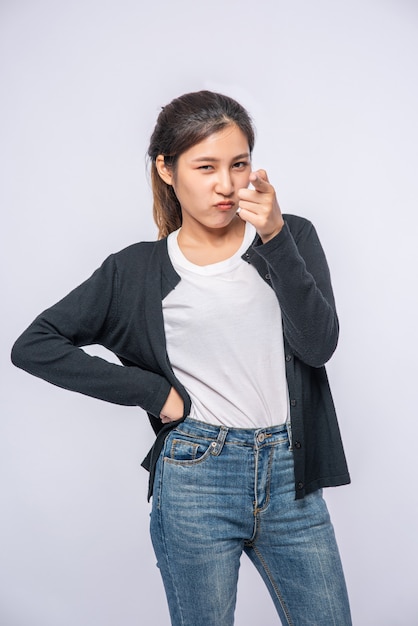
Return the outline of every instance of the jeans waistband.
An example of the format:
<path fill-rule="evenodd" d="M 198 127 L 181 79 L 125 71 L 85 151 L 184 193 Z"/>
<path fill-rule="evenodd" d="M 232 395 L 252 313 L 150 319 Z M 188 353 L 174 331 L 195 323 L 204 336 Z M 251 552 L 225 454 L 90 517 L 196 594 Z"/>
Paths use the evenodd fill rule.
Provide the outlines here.
<path fill-rule="evenodd" d="M 252 429 L 242 428 L 233 428 L 205 423 L 188 417 L 174 429 L 176 432 L 193 437 L 197 437 L 216 441 L 220 439 L 227 444 L 244 445 L 252 446 L 265 443 L 271 445 L 281 441 L 289 435 L 287 423 L 279 425 L 268 427 Z"/>

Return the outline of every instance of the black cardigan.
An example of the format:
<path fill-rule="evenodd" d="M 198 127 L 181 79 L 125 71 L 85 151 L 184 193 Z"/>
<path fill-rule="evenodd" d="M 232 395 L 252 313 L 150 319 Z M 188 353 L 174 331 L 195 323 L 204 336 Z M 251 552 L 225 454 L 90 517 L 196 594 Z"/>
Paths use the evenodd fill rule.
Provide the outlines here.
<path fill-rule="evenodd" d="M 165 436 L 179 422 L 163 425 L 158 417 L 173 385 L 184 399 L 184 419 L 190 412 L 190 396 L 174 375 L 167 356 L 161 300 L 181 281 L 169 259 L 166 240 L 138 243 L 110 256 L 93 275 L 59 302 L 39 315 L 12 347 L 12 360 L 15 365 L 58 386 L 121 405 L 136 405 L 146 410 L 158 439 L 142 464 L 150 471 L 150 495 L 152 491 L 154 470 Z M 285 215 L 285 226 L 277 236 L 265 244 L 257 237 L 242 259 L 255 267 L 263 279 L 271 285 L 277 295 L 282 314 L 295 469 L 295 494 L 298 499 L 319 488 L 346 484 L 350 481 L 333 402 L 324 366 L 335 350 L 338 338 L 338 322 L 327 263 L 320 242 L 311 223 L 300 217 Z M 123 366 L 87 354 L 80 347 L 93 344 L 102 345 L 114 353 Z"/>

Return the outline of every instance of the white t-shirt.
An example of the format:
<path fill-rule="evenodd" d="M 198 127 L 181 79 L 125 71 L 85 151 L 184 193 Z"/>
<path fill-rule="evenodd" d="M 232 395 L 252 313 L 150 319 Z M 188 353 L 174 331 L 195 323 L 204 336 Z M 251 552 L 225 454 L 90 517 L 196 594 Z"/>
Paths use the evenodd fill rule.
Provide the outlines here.
<path fill-rule="evenodd" d="M 259 275 L 254 267 L 242 260 L 241 256 L 251 244 L 255 236 L 255 228 L 247 222 L 244 239 L 240 248 L 230 259 L 201 267 L 188 261 L 179 248 L 177 241 L 178 230 L 168 236 L 168 252 L 172 263 L 181 280 L 163 301 L 163 312 L 168 354 L 174 373 L 188 391 L 192 401 L 190 417 L 208 423 L 243 428 L 257 428 L 285 423 L 288 413 L 288 394 L 285 370 L 281 312 L 277 298 L 273 290 Z"/>

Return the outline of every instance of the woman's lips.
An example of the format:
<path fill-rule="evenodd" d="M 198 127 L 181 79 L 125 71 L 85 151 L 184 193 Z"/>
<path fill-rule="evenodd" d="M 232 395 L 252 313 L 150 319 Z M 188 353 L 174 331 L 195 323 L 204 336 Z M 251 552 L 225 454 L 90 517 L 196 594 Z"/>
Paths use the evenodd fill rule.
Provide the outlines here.
<path fill-rule="evenodd" d="M 220 210 L 226 211 L 229 210 L 234 207 L 234 202 L 221 202 L 216 204 L 216 207 Z"/>

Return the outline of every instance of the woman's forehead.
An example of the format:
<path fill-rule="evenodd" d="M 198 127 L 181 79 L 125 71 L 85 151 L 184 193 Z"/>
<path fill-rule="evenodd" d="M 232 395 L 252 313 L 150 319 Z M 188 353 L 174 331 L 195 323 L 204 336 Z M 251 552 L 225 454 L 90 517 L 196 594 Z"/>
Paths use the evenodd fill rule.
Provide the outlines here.
<path fill-rule="evenodd" d="M 247 137 L 239 127 L 234 124 L 231 124 L 219 131 L 213 133 L 204 139 L 195 144 L 185 151 L 182 156 L 189 160 L 204 160 L 205 158 L 217 160 L 228 156 L 231 158 L 239 156 L 243 158 L 250 155 L 250 151 Z"/>

